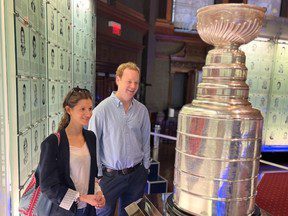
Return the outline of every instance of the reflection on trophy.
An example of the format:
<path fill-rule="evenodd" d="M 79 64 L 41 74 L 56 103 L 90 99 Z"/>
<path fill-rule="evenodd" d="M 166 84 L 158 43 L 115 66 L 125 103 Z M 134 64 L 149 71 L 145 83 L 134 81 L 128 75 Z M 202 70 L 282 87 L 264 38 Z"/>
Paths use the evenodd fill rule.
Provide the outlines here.
<path fill-rule="evenodd" d="M 259 210 L 255 205 L 256 190 L 261 146 L 263 118 L 259 110 L 253 109 L 248 100 L 249 87 L 246 83 L 247 69 L 245 65 L 245 53 L 238 49 L 240 45 L 247 43 L 256 38 L 261 28 L 265 9 L 260 7 L 244 4 L 218 4 L 205 7 L 198 10 L 197 15 L 198 20 L 197 29 L 201 38 L 207 43 L 216 47 L 209 51 L 203 69 L 203 78 L 197 89 L 197 97 L 192 103 L 184 106 L 179 113 L 177 135 L 174 178 L 174 194 L 167 199 L 166 208 L 170 215 L 230 215 L 237 216 L 252 215 L 254 211 Z M 182 213 L 175 214 L 175 210 Z"/>

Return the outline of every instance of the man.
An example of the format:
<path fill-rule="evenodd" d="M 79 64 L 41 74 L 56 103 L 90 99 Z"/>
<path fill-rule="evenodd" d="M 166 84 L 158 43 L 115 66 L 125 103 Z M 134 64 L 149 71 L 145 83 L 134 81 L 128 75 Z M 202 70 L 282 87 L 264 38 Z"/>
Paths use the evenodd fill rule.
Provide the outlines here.
<path fill-rule="evenodd" d="M 97 209 L 97 215 L 104 216 L 113 216 L 117 200 L 119 199 L 119 216 L 127 215 L 124 208 L 131 203 L 137 200 L 143 196 L 145 184 L 146 184 L 149 165 L 150 151 L 150 122 L 147 108 L 134 98 L 139 86 L 140 71 L 136 64 L 129 62 L 120 65 L 116 72 L 116 83 L 118 87 L 117 92 L 112 92 L 111 96 L 107 98 L 103 101 L 93 110 L 93 114 L 89 123 L 89 129 L 95 132 L 97 139 L 97 147 L 99 176 L 103 175 L 100 184 L 106 199 L 106 206 L 101 209 Z"/>

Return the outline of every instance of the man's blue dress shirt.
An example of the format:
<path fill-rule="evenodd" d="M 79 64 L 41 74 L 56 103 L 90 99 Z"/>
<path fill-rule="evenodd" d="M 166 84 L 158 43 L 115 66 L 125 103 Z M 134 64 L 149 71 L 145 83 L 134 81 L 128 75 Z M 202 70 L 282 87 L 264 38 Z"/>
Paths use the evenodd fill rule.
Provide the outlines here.
<path fill-rule="evenodd" d="M 150 121 L 148 111 L 146 107 L 135 99 L 131 100 L 133 101 L 126 114 L 122 102 L 117 97 L 113 91 L 111 96 L 102 101 L 93 111 L 93 114 L 89 123 L 88 129 L 95 132 L 97 140 L 97 155 L 98 175 L 102 177 L 102 169 L 104 167 L 116 170 L 123 170 L 121 169 L 132 167 L 141 162 L 142 162 L 147 170 L 150 165 L 149 158 L 150 160 Z"/>

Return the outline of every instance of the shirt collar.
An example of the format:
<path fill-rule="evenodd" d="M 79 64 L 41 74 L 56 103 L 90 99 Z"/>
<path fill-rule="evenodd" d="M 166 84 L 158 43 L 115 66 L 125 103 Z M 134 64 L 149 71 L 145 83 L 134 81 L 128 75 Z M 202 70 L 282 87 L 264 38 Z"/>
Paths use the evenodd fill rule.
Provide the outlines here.
<path fill-rule="evenodd" d="M 123 104 L 120 100 L 116 95 L 116 91 L 114 91 L 112 92 L 110 97 L 112 98 L 114 102 L 117 107 L 123 106 Z M 132 102 L 129 108 L 130 109 L 133 105 L 135 99 L 133 97 Z"/>

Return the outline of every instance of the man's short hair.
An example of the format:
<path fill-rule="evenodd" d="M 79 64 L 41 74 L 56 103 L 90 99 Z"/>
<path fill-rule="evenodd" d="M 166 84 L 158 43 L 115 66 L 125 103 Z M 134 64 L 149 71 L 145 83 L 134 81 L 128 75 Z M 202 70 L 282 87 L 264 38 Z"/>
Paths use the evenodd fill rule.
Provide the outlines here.
<path fill-rule="evenodd" d="M 137 71 L 139 74 L 140 76 L 140 70 L 139 68 L 135 63 L 131 62 L 126 62 L 128 63 L 123 63 L 119 65 L 116 71 L 116 76 L 119 76 L 121 78 L 123 74 L 123 72 L 126 68 Z"/>

